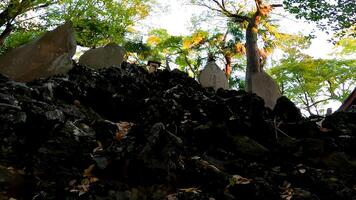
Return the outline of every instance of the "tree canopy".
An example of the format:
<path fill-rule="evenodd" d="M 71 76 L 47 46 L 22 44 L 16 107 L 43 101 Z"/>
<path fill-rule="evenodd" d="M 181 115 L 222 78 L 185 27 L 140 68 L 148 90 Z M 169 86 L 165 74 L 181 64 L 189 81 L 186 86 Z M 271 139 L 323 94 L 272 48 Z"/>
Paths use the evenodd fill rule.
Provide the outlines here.
<path fill-rule="evenodd" d="M 342 35 L 348 35 L 356 37 L 356 1 L 352 0 L 340 0 L 336 1 L 316 0 L 283 0 L 284 6 L 289 12 L 296 14 L 297 18 L 306 18 L 304 19 L 317 22 L 319 26 L 324 30 L 332 30 L 337 32 Z"/>
<path fill-rule="evenodd" d="M 310 46 L 310 38 L 301 36 L 291 35 L 286 35 L 284 38 L 284 56 L 277 65 L 270 69 L 270 73 L 274 76 L 280 86 L 282 93 L 298 104 L 299 106 L 310 114 L 320 114 L 323 112 L 322 105 L 325 105 L 333 101 L 342 102 L 352 91 L 356 86 L 356 59 L 347 59 L 342 57 L 331 59 L 315 59 L 303 53 L 302 50 Z M 343 50 L 349 47 L 340 45 L 340 54 L 348 52 Z"/>
<path fill-rule="evenodd" d="M 136 22 L 148 16 L 152 4 L 152 0 L 123 0 L 119 1 L 105 0 L 60 0 L 56 1 L 48 0 L 5 0 L 0 3 L 0 44 L 7 43 L 8 48 L 15 45 L 9 43 L 11 39 L 5 43 L 6 38 L 13 35 L 17 37 L 21 34 L 27 35 L 29 32 L 38 33 L 36 32 L 47 30 L 66 21 L 71 20 L 77 33 L 77 41 L 79 45 L 89 47 L 96 47 L 111 42 L 123 43 L 125 35 L 131 32 L 133 27 Z"/>
<path fill-rule="evenodd" d="M 245 31 L 244 35 L 246 52 L 246 60 L 247 64 L 246 69 L 246 89 L 248 92 L 252 92 L 252 79 L 251 77 L 253 73 L 257 73 L 263 71 L 263 64 L 267 54 L 269 45 L 264 45 L 268 48 L 260 48 L 258 44 L 261 38 L 265 39 L 269 36 L 273 36 L 272 32 L 264 31 L 263 28 L 269 28 L 274 27 L 269 23 L 268 17 L 269 13 L 273 10 L 274 7 L 279 7 L 282 5 L 276 4 L 270 4 L 265 2 L 261 0 L 247 1 L 219 0 L 212 0 L 198 1 L 192 0 L 193 3 L 200 6 L 205 7 L 214 12 L 216 12 L 230 21 L 238 25 Z"/>

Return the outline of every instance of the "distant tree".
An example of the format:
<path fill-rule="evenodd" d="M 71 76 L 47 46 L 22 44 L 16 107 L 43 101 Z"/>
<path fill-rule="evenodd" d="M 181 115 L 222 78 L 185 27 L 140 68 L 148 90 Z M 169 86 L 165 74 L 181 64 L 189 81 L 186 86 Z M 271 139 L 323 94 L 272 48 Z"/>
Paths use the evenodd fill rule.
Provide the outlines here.
<path fill-rule="evenodd" d="M 241 66 L 239 61 L 241 61 L 245 55 L 246 50 L 243 42 L 244 38 L 243 34 L 242 29 L 233 22 L 229 22 L 224 30 L 220 30 L 216 29 L 214 30 L 210 30 L 208 35 L 205 41 L 207 50 L 211 54 L 212 54 L 224 64 L 224 70 L 227 77 L 230 78 L 233 70 L 242 70 Z"/>
<path fill-rule="evenodd" d="M 131 62 L 138 64 L 143 65 L 147 64 L 147 61 L 152 59 L 150 59 L 152 52 L 151 46 L 150 46 L 146 43 L 144 43 L 141 39 L 135 38 L 133 39 L 127 40 L 124 44 L 124 49 L 125 47 L 127 59 Z"/>
<path fill-rule="evenodd" d="M 119 1 L 107 0 L 62 0 L 63 3 L 56 7 L 54 6 L 49 9 L 50 13 L 49 17 L 54 23 L 69 20 L 71 20 L 77 33 L 77 41 L 81 46 L 92 47 L 100 46 L 109 42 L 123 43 L 125 35 L 131 31 L 136 22 L 148 16 L 150 9 L 151 0 L 123 0 Z"/>
<path fill-rule="evenodd" d="M 337 32 L 342 35 L 348 35 L 356 37 L 356 1 L 352 0 L 339 0 L 335 1 L 319 0 L 283 0 L 284 6 L 289 12 L 296 14 L 297 18 L 305 18 L 305 19 L 317 22 L 319 26 L 324 30 L 332 30 Z"/>
<path fill-rule="evenodd" d="M 197 77 L 202 67 L 203 63 L 207 61 L 208 54 L 212 54 L 215 58 L 224 63 L 226 75 L 229 77 L 231 72 L 231 67 L 242 66 L 234 62 L 233 58 L 241 58 L 244 54 L 244 46 L 240 43 L 236 42 L 236 38 L 231 37 L 230 32 L 226 31 L 225 33 L 215 32 L 209 32 L 197 29 L 189 35 L 185 36 L 177 36 L 169 35 L 166 29 L 154 29 L 149 34 L 147 41 L 144 45 L 147 48 L 142 48 L 146 51 L 140 51 L 135 53 L 136 56 L 146 60 L 149 59 L 159 61 L 162 63 L 169 57 L 174 64 L 180 69 L 189 73 L 194 77 Z"/>
<path fill-rule="evenodd" d="M 341 39 L 336 43 L 336 49 L 335 54 L 338 56 L 344 57 L 351 56 L 356 57 L 356 38 L 349 37 L 345 37 Z"/>
<path fill-rule="evenodd" d="M 315 59 L 303 53 L 302 50 L 308 48 L 310 44 L 310 38 L 300 36 L 284 35 L 283 44 L 281 47 L 284 53 L 284 57 L 279 62 L 276 66 L 270 69 L 270 73 L 274 76 L 280 86 L 282 93 L 298 104 L 299 106 L 310 114 L 320 114 L 320 106 L 324 105 L 332 101 L 337 101 L 342 102 L 356 86 L 356 59 Z M 340 45 L 341 50 L 340 54 L 343 49 Z"/>
<path fill-rule="evenodd" d="M 199 73 L 200 68 L 203 60 L 201 50 L 200 52 L 201 45 L 205 43 L 208 33 L 200 30 L 196 31 L 190 35 L 186 36 L 175 36 L 168 34 L 167 30 L 163 29 L 155 29 L 150 32 L 147 40 L 147 44 L 151 47 L 151 54 L 150 59 L 152 59 L 163 62 L 169 57 L 170 57 L 174 64 L 178 65 L 178 68 L 189 73 L 192 77 L 196 78 Z"/>
<path fill-rule="evenodd" d="M 245 41 L 247 66 L 246 69 L 246 90 L 251 93 L 252 89 L 252 84 L 251 75 L 254 73 L 261 72 L 263 67 L 263 63 L 264 51 L 260 51 L 258 44 L 259 36 L 261 37 L 261 26 L 266 25 L 265 27 L 272 27 L 266 23 L 268 18 L 268 14 L 271 12 L 274 7 L 279 7 L 283 5 L 264 4 L 262 0 L 247 1 L 227 0 L 191 0 L 194 4 L 206 7 L 212 11 L 216 12 L 232 21 L 240 26 L 245 29 Z"/>
<path fill-rule="evenodd" d="M 224 71 L 229 81 L 230 88 L 235 88 L 244 89 L 244 81 L 236 77 L 236 72 L 244 72 L 245 67 L 243 67 L 246 62 L 245 56 L 246 50 L 244 44 L 244 36 L 243 29 L 234 22 L 228 22 L 226 27 L 218 29 L 214 29 L 205 31 L 207 33 L 204 39 L 195 47 L 197 51 L 201 54 L 206 55 L 210 54 L 214 56 L 217 62 L 224 65 Z M 207 56 L 199 56 L 205 61 L 207 61 Z"/>

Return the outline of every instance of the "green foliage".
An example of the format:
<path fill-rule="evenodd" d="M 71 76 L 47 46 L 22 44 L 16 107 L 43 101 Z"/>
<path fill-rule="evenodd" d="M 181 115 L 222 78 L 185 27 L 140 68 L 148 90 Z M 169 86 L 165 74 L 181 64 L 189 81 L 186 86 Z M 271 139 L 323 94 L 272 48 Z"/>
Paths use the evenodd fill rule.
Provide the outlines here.
<path fill-rule="evenodd" d="M 269 18 L 269 13 L 273 10 L 272 8 L 281 6 L 279 5 L 269 5 L 268 2 L 248 0 L 237 1 L 235 0 L 200 0 L 202 1 L 191 0 L 192 3 L 199 6 L 207 8 L 208 13 L 215 13 L 217 17 L 212 14 L 208 14 L 206 18 L 202 15 L 200 19 L 208 24 L 215 19 L 219 20 L 218 28 L 209 32 L 216 33 L 209 41 L 209 46 L 213 47 L 211 52 L 225 62 L 225 71 L 228 77 L 241 67 L 237 68 L 234 66 L 246 66 L 241 68 L 246 72 L 246 69 L 254 71 L 261 70 L 266 63 L 267 57 L 271 54 L 275 47 L 279 45 L 278 40 L 281 34 L 276 23 Z M 247 58 L 254 58 L 250 60 L 255 62 L 247 62 Z M 246 90 L 252 87 L 247 85 Z M 236 65 L 236 63 L 241 63 L 243 64 Z M 248 52 L 246 47 L 250 48 Z M 196 24 L 196 26 L 204 23 Z M 249 45 L 245 43 L 249 41 Z M 231 70 L 230 64 L 232 67 L 232 73 Z"/>
<path fill-rule="evenodd" d="M 356 53 L 356 39 L 354 38 L 348 37 L 350 38 L 343 38 L 336 44 L 336 48 L 339 49 L 341 50 L 335 54 L 342 56 L 348 56 L 355 55 Z"/>
<path fill-rule="evenodd" d="M 212 54 L 218 61 L 218 63 L 226 65 L 229 61 L 234 71 L 235 70 L 243 70 L 243 63 L 245 63 L 244 54 L 244 46 L 242 42 L 244 34 L 242 29 L 234 23 L 230 23 L 225 32 L 213 31 L 214 30 L 207 31 L 200 29 L 194 30 L 190 35 L 184 36 L 175 36 L 171 35 L 164 29 L 157 29 L 151 30 L 146 41 L 145 45 L 149 50 L 148 54 L 143 56 L 144 52 L 136 52 L 142 55 L 141 58 L 148 60 L 154 60 L 163 63 L 165 62 L 167 57 L 170 57 L 172 64 L 176 66 L 183 71 L 187 72 L 192 76 L 196 78 L 203 66 L 203 64 L 207 62 L 208 54 Z"/>
<path fill-rule="evenodd" d="M 22 45 L 27 43 L 41 35 L 42 31 L 38 30 L 30 31 L 21 30 L 23 31 L 17 31 L 6 38 L 2 46 L 0 46 L 0 55 L 7 51 Z"/>
<path fill-rule="evenodd" d="M 127 56 L 131 58 L 135 63 L 142 64 L 148 64 L 143 61 L 151 60 L 149 58 L 152 52 L 151 49 L 151 47 L 141 41 L 126 41 L 124 45 L 124 47 L 127 52 Z"/>
<path fill-rule="evenodd" d="M 77 33 L 77 41 L 79 45 L 89 47 L 94 47 L 103 45 L 110 42 L 116 42 L 120 44 L 124 43 L 124 39 L 127 34 L 133 32 L 133 27 L 136 22 L 146 17 L 149 13 L 153 0 L 122 0 L 118 1 L 108 0 L 61 0 L 57 1 L 41 0 L 25 0 L 21 1 L 8 1 L 0 3 L 0 16 L 4 16 L 0 21 L 0 32 L 6 30 L 5 26 L 9 24 L 13 33 L 19 30 L 26 29 L 30 31 L 34 28 L 41 28 L 46 30 L 51 29 L 55 26 L 61 24 L 65 21 L 71 20 Z"/>
<path fill-rule="evenodd" d="M 237 52 L 236 46 L 237 42 L 236 40 L 240 41 L 240 38 L 231 34 L 227 38 L 226 36 L 230 33 L 210 32 L 198 29 L 186 36 L 173 36 L 163 29 L 154 29 L 149 34 L 146 45 L 150 50 L 148 55 L 143 57 L 148 60 L 150 59 L 164 63 L 167 57 L 170 57 L 172 62 L 180 69 L 187 72 L 194 77 L 198 75 L 200 69 L 204 66 L 202 66 L 207 60 L 209 53 L 214 55 L 218 59 L 224 61 L 225 55 L 229 55 L 229 57 L 236 59 L 241 59 L 243 52 Z M 241 64 L 237 65 L 234 59 L 233 68 L 237 69 L 241 69 Z M 238 34 L 242 34 L 240 30 L 234 29 Z M 242 47 L 241 43 L 237 43 Z"/>
<path fill-rule="evenodd" d="M 202 42 L 207 37 L 205 32 L 198 31 L 189 36 L 177 36 L 171 35 L 164 29 L 155 29 L 150 31 L 149 35 L 145 44 L 144 44 L 149 50 L 146 55 L 145 52 L 137 52 L 137 54 L 146 60 L 152 60 L 164 63 L 168 57 L 180 69 L 187 72 L 195 78 L 198 74 L 199 70 L 202 61 L 201 56 L 198 52 L 197 49 Z"/>
<path fill-rule="evenodd" d="M 54 7 L 55 10 L 50 9 L 51 16 L 50 20 L 52 21 L 57 18 L 59 22 L 68 20 L 72 21 L 77 32 L 77 40 L 80 45 L 90 47 L 100 46 L 110 42 L 123 43 L 126 32 L 127 33 L 131 30 L 135 22 L 144 18 L 148 15 L 150 6 L 149 5 L 150 0 L 123 0 L 119 2 L 110 0 L 63 0 L 59 7 Z M 60 11 L 60 15 L 56 14 Z"/>
<path fill-rule="evenodd" d="M 352 0 L 340 0 L 336 1 L 316 0 L 284 0 L 284 5 L 286 9 L 290 12 L 295 14 L 299 18 L 304 18 L 312 21 L 316 21 L 321 28 L 325 30 L 331 29 L 340 33 L 345 36 L 349 30 L 349 34 L 355 37 L 356 35 L 356 1 Z"/>
<path fill-rule="evenodd" d="M 270 69 L 270 74 L 275 77 L 284 95 L 290 98 L 300 106 L 311 114 L 316 114 L 311 111 L 314 110 L 319 114 L 320 106 L 328 103 L 332 101 L 337 101 L 342 102 L 350 93 L 356 85 L 356 60 L 338 59 L 315 59 L 302 53 L 301 50 L 295 47 L 307 47 L 310 42 L 306 37 L 290 36 L 285 43 L 285 55 L 278 65 Z"/>
<path fill-rule="evenodd" d="M 229 87 L 235 89 L 240 90 L 244 90 L 245 86 L 245 82 L 244 80 L 239 78 L 235 76 L 231 76 L 229 79 Z"/>

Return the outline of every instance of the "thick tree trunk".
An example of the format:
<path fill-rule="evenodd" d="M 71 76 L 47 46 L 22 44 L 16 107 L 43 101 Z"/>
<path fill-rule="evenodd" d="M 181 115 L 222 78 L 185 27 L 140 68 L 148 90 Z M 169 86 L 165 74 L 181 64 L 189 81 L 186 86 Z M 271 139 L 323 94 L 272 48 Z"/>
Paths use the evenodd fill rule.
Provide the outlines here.
<path fill-rule="evenodd" d="M 252 92 L 252 81 L 251 77 L 253 73 L 261 72 L 261 68 L 260 55 L 257 43 L 258 35 L 258 27 L 259 15 L 259 11 L 256 11 L 256 12 L 253 17 L 249 22 L 248 26 L 246 30 L 246 55 L 247 59 L 246 78 L 246 91 L 248 92 Z"/>

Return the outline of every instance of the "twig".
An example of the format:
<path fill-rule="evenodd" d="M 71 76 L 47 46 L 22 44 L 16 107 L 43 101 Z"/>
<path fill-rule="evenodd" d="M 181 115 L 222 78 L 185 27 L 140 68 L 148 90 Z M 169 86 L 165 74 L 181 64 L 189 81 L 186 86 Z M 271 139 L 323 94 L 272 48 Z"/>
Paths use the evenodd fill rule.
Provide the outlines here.
<path fill-rule="evenodd" d="M 283 124 L 283 121 L 279 121 L 277 125 L 277 120 L 275 116 L 273 122 L 274 129 L 276 140 L 278 140 L 278 132 L 282 133 L 284 135 L 289 138 L 293 140 L 297 140 L 296 139 L 290 136 L 279 128 L 280 125 Z M 266 122 L 270 122 L 272 121 L 268 121 Z"/>

